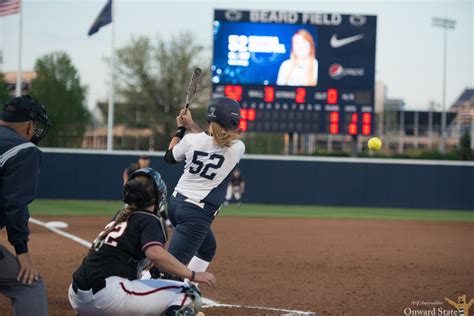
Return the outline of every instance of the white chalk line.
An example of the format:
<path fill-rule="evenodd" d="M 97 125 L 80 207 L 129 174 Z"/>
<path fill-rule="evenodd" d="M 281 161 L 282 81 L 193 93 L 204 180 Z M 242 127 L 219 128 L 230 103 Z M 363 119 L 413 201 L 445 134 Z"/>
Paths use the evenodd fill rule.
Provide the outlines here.
<path fill-rule="evenodd" d="M 266 307 L 256 306 L 239 305 L 229 304 L 221 304 L 207 299 L 203 299 L 203 304 L 206 304 L 202 307 L 205 308 L 220 307 L 229 308 L 240 308 L 255 309 L 262 310 L 275 311 L 289 313 L 284 315 L 306 315 L 308 316 L 313 315 L 317 315 L 313 312 L 311 312 L 295 310 L 283 309 Z M 204 302 L 208 302 L 213 304 L 208 304 Z"/>
<path fill-rule="evenodd" d="M 72 240 L 88 248 L 89 248 L 93 245 L 90 242 L 72 234 L 62 231 L 62 230 L 55 227 L 39 220 L 30 217 L 29 221 L 40 226 L 44 227 L 49 230 L 57 234 Z"/>
<path fill-rule="evenodd" d="M 315 315 L 315 313 L 313 312 L 294 310 L 273 308 L 269 307 L 253 306 L 242 305 L 226 304 L 222 304 L 207 298 L 202 298 L 203 304 L 203 308 L 221 307 L 228 308 L 242 308 L 263 310 L 283 312 L 288 314 L 286 315 L 302 315 L 306 316 Z M 88 248 L 92 247 L 92 243 L 73 234 L 69 233 L 57 228 L 56 225 L 48 225 L 48 223 L 30 217 L 29 221 L 40 226 L 44 227 L 49 230 L 57 234 L 74 241 Z"/>

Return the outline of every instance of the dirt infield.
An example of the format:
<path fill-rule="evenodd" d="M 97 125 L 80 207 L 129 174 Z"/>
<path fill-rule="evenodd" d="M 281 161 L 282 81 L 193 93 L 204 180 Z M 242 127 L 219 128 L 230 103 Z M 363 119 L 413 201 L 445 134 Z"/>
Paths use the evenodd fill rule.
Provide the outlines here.
<path fill-rule="evenodd" d="M 218 242 L 218 253 L 209 270 L 216 274 L 219 284 L 217 289 L 203 288 L 204 296 L 221 303 L 289 309 L 315 312 L 319 315 L 404 315 L 405 308 L 418 309 L 437 308 L 452 309 L 444 300 L 446 296 L 456 301 L 459 294 L 466 294 L 468 301 L 474 297 L 474 224 L 424 222 L 343 220 L 227 218 L 217 218 L 213 226 Z M 32 255 L 46 281 L 48 291 L 51 315 L 73 315 L 68 303 L 66 291 L 71 279 L 71 275 L 87 251 L 83 246 L 30 223 L 32 232 L 30 247 Z M 38 217 L 42 221 L 61 220 L 71 225 L 66 231 L 91 241 L 109 219 L 105 217 Z M 205 310 L 206 315 L 280 315 L 286 313 L 252 309 L 212 308 Z M 0 315 L 11 315 L 8 301 L 0 295 Z M 0 243 L 6 245 L 6 233 L 3 229 L 0 234 Z M 420 302 L 432 303 L 427 307 L 419 306 Z"/>

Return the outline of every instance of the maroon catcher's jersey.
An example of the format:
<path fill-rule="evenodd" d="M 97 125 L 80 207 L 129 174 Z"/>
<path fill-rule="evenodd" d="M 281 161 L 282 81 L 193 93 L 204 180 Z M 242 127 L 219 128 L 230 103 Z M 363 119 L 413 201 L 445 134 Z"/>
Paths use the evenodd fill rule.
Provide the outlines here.
<path fill-rule="evenodd" d="M 147 248 L 154 245 L 164 246 L 165 240 L 160 219 L 155 215 L 146 211 L 135 211 L 130 216 L 128 220 L 116 226 L 114 230 L 108 234 L 103 243 L 97 251 L 91 250 L 77 270 L 73 273 L 73 279 L 80 289 L 84 290 L 93 289 L 99 290 L 105 286 L 105 279 L 111 276 L 118 276 L 132 280 L 137 279 L 138 270 L 146 258 L 144 253 Z M 110 227 L 114 222 L 115 217 L 106 227 Z"/>

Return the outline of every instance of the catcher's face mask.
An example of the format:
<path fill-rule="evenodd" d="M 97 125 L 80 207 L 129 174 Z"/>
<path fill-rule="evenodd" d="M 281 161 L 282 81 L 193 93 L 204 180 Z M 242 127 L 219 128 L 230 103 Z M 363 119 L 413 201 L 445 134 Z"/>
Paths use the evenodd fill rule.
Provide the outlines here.
<path fill-rule="evenodd" d="M 40 103 L 38 101 L 36 105 L 37 109 L 37 114 L 36 129 L 33 137 L 31 141 L 35 144 L 38 144 L 41 139 L 45 137 L 48 132 L 50 127 L 51 127 L 51 122 L 48 118 L 45 107 Z"/>

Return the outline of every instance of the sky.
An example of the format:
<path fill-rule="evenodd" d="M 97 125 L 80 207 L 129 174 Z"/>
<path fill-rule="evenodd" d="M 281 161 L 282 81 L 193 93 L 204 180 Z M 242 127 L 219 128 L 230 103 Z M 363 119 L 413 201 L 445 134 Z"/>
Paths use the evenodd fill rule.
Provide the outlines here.
<path fill-rule="evenodd" d="M 426 110 L 430 101 L 442 103 L 443 30 L 432 26 L 431 17 L 445 17 L 456 20 L 456 28 L 448 33 L 447 72 L 447 105 L 451 105 L 466 87 L 474 87 L 474 0 L 402 1 L 375 0 L 369 1 L 345 0 L 318 1 L 314 0 L 306 1 L 255 0 L 251 1 L 200 1 L 116 0 L 115 30 L 116 34 L 116 47 L 124 46 L 133 36 L 163 37 L 167 38 L 181 31 L 192 31 L 196 40 L 211 50 L 212 46 L 212 22 L 214 9 L 263 9 L 352 14 L 356 13 L 377 15 L 376 80 L 386 83 L 389 98 L 404 98 L 408 109 Z M 88 107 L 93 108 L 98 100 L 107 100 L 108 92 L 109 72 L 104 59 L 111 54 L 111 25 L 106 26 L 92 37 L 87 36 L 87 31 L 107 0 L 23 0 L 23 52 L 22 65 L 24 70 L 32 70 L 36 59 L 42 55 L 56 51 L 68 52 L 79 72 L 82 84 L 88 86 Z M 0 47 L 3 51 L 4 62 L 1 68 L 5 71 L 16 71 L 18 63 L 19 14 L 0 18 Z"/>

